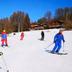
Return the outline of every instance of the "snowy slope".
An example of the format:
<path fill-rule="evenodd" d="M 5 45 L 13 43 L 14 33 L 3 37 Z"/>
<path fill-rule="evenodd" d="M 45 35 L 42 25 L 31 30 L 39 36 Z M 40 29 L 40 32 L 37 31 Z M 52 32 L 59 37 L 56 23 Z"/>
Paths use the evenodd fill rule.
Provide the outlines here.
<path fill-rule="evenodd" d="M 3 60 L 1 56 L 0 57 L 0 67 L 4 68 L 2 69 L 0 69 L 0 72 L 6 72 L 6 67 L 7 65 L 7 67 L 9 70 L 9 72 L 72 72 L 72 68 L 71 70 L 72 66 L 72 44 L 71 46 L 72 42 L 72 31 L 64 31 L 63 33 L 65 37 L 65 40 L 64 49 L 66 53 L 67 51 L 68 55 L 58 55 L 52 54 L 45 52 L 45 50 L 44 49 L 53 42 L 53 39 L 54 35 L 60 30 L 54 29 L 50 30 L 52 29 L 49 30 L 44 30 L 45 34 L 45 39 L 44 41 L 40 41 L 37 39 L 41 38 L 41 30 L 37 31 L 35 31 L 23 32 L 25 33 L 25 37 L 23 41 L 20 41 L 20 34 L 22 33 L 16 33 L 16 35 L 10 34 L 8 37 L 8 42 L 10 47 L 6 48 L 4 48 L 0 47 L 0 51 L 4 52 L 3 53 L 3 56 L 6 63 L 6 66 L 5 65 Z M 53 43 L 53 45 L 48 48 L 48 49 L 52 49 L 54 45 Z M 63 52 L 63 46 L 62 44 L 62 48 L 60 52 Z M 1 41 L 0 43 L 1 45 Z"/>

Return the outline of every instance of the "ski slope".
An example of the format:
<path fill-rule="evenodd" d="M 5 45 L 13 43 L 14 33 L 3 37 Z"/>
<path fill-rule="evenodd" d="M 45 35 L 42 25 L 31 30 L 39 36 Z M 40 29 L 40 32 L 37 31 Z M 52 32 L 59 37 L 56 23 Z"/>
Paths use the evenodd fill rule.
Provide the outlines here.
<path fill-rule="evenodd" d="M 67 55 L 60 55 L 52 54 L 45 52 L 45 48 L 52 43 L 53 43 L 53 38 L 56 33 L 58 33 L 59 30 L 57 29 L 51 29 L 47 30 L 44 30 L 45 36 L 45 37 L 44 41 L 40 41 L 37 39 L 41 38 L 41 30 L 31 31 L 24 32 L 25 35 L 24 40 L 20 41 L 20 34 L 22 33 L 18 32 L 20 33 L 16 33 L 16 35 L 13 35 L 13 33 L 9 34 L 8 39 L 8 43 L 10 47 L 6 47 L 4 48 L 0 47 L 0 52 L 3 52 L 3 58 L 2 57 L 1 55 L 0 58 L 0 67 L 3 69 L 0 69 L 0 72 L 8 72 L 5 70 L 9 70 L 9 72 L 72 72 L 72 31 L 64 31 L 63 34 L 65 38 L 64 48 L 64 52 L 66 52 L 69 54 Z M 46 49 L 52 49 L 54 45 L 54 44 L 49 47 Z M 61 52 L 63 52 L 63 44 L 62 47 L 60 51 Z M 4 61 L 5 59 L 6 65 L 3 60 L 4 57 Z M 1 45 L 1 41 L 0 43 Z"/>

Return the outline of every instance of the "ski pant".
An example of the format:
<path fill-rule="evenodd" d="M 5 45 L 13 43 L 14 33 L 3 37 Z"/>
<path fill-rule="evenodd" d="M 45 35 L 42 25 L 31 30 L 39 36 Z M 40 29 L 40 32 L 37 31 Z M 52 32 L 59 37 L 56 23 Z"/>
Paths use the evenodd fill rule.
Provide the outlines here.
<path fill-rule="evenodd" d="M 59 52 L 61 48 L 61 42 L 56 42 L 54 47 L 52 51 L 53 52 L 55 52 L 57 50 Z"/>
<path fill-rule="evenodd" d="M 4 42 L 7 46 L 8 45 L 7 40 L 8 39 L 2 39 L 2 46 L 4 46 Z"/>
<path fill-rule="evenodd" d="M 41 40 L 44 40 L 44 36 L 43 37 L 42 35 Z"/>
<path fill-rule="evenodd" d="M 20 40 L 23 40 L 24 36 L 21 36 Z"/>

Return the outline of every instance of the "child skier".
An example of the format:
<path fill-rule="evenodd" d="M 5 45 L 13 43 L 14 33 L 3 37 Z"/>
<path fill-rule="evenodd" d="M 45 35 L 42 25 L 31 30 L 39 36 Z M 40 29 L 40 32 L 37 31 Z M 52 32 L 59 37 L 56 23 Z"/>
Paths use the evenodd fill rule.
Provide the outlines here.
<path fill-rule="evenodd" d="M 64 43 L 65 42 L 64 37 L 62 33 L 62 30 L 60 30 L 59 33 L 57 33 L 54 37 L 54 41 L 55 45 L 52 51 L 53 52 L 59 52 L 61 48 L 62 42 L 61 44 L 61 39 Z"/>
<path fill-rule="evenodd" d="M 24 37 L 24 33 L 22 31 L 20 40 L 23 40 Z"/>
<path fill-rule="evenodd" d="M 0 46 L 8 46 L 7 39 L 7 35 L 6 30 L 3 30 L 2 34 L 1 35 L 1 39 L 2 37 L 1 42 L 2 40 L 2 45 Z"/>

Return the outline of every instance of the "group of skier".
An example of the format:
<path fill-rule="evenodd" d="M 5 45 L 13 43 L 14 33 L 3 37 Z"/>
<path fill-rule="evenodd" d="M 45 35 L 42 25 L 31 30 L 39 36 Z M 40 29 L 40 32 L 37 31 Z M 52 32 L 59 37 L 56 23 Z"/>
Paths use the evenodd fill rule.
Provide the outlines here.
<path fill-rule="evenodd" d="M 7 34 L 5 29 L 4 28 L 3 33 L 2 31 L 0 38 L 1 36 L 1 42 L 2 42 L 1 46 L 3 47 L 4 46 L 8 46 L 7 38 L 8 34 Z M 22 31 L 20 38 L 20 40 L 23 40 L 24 37 L 24 33 Z"/>
<path fill-rule="evenodd" d="M 62 33 L 62 30 L 59 30 L 59 34 L 58 32 L 54 37 L 54 42 L 52 42 L 56 44 L 55 45 L 53 49 L 52 48 L 52 52 L 59 52 L 61 48 L 62 44 L 62 41 L 65 42 L 64 37 Z M 1 46 L 8 46 L 7 39 L 7 34 L 5 29 L 4 29 L 1 35 L 1 39 L 2 43 Z M 39 40 L 43 41 L 45 36 L 44 31 L 41 31 L 41 39 Z M 23 40 L 24 36 L 24 33 L 22 31 L 21 35 L 20 40 Z"/>

